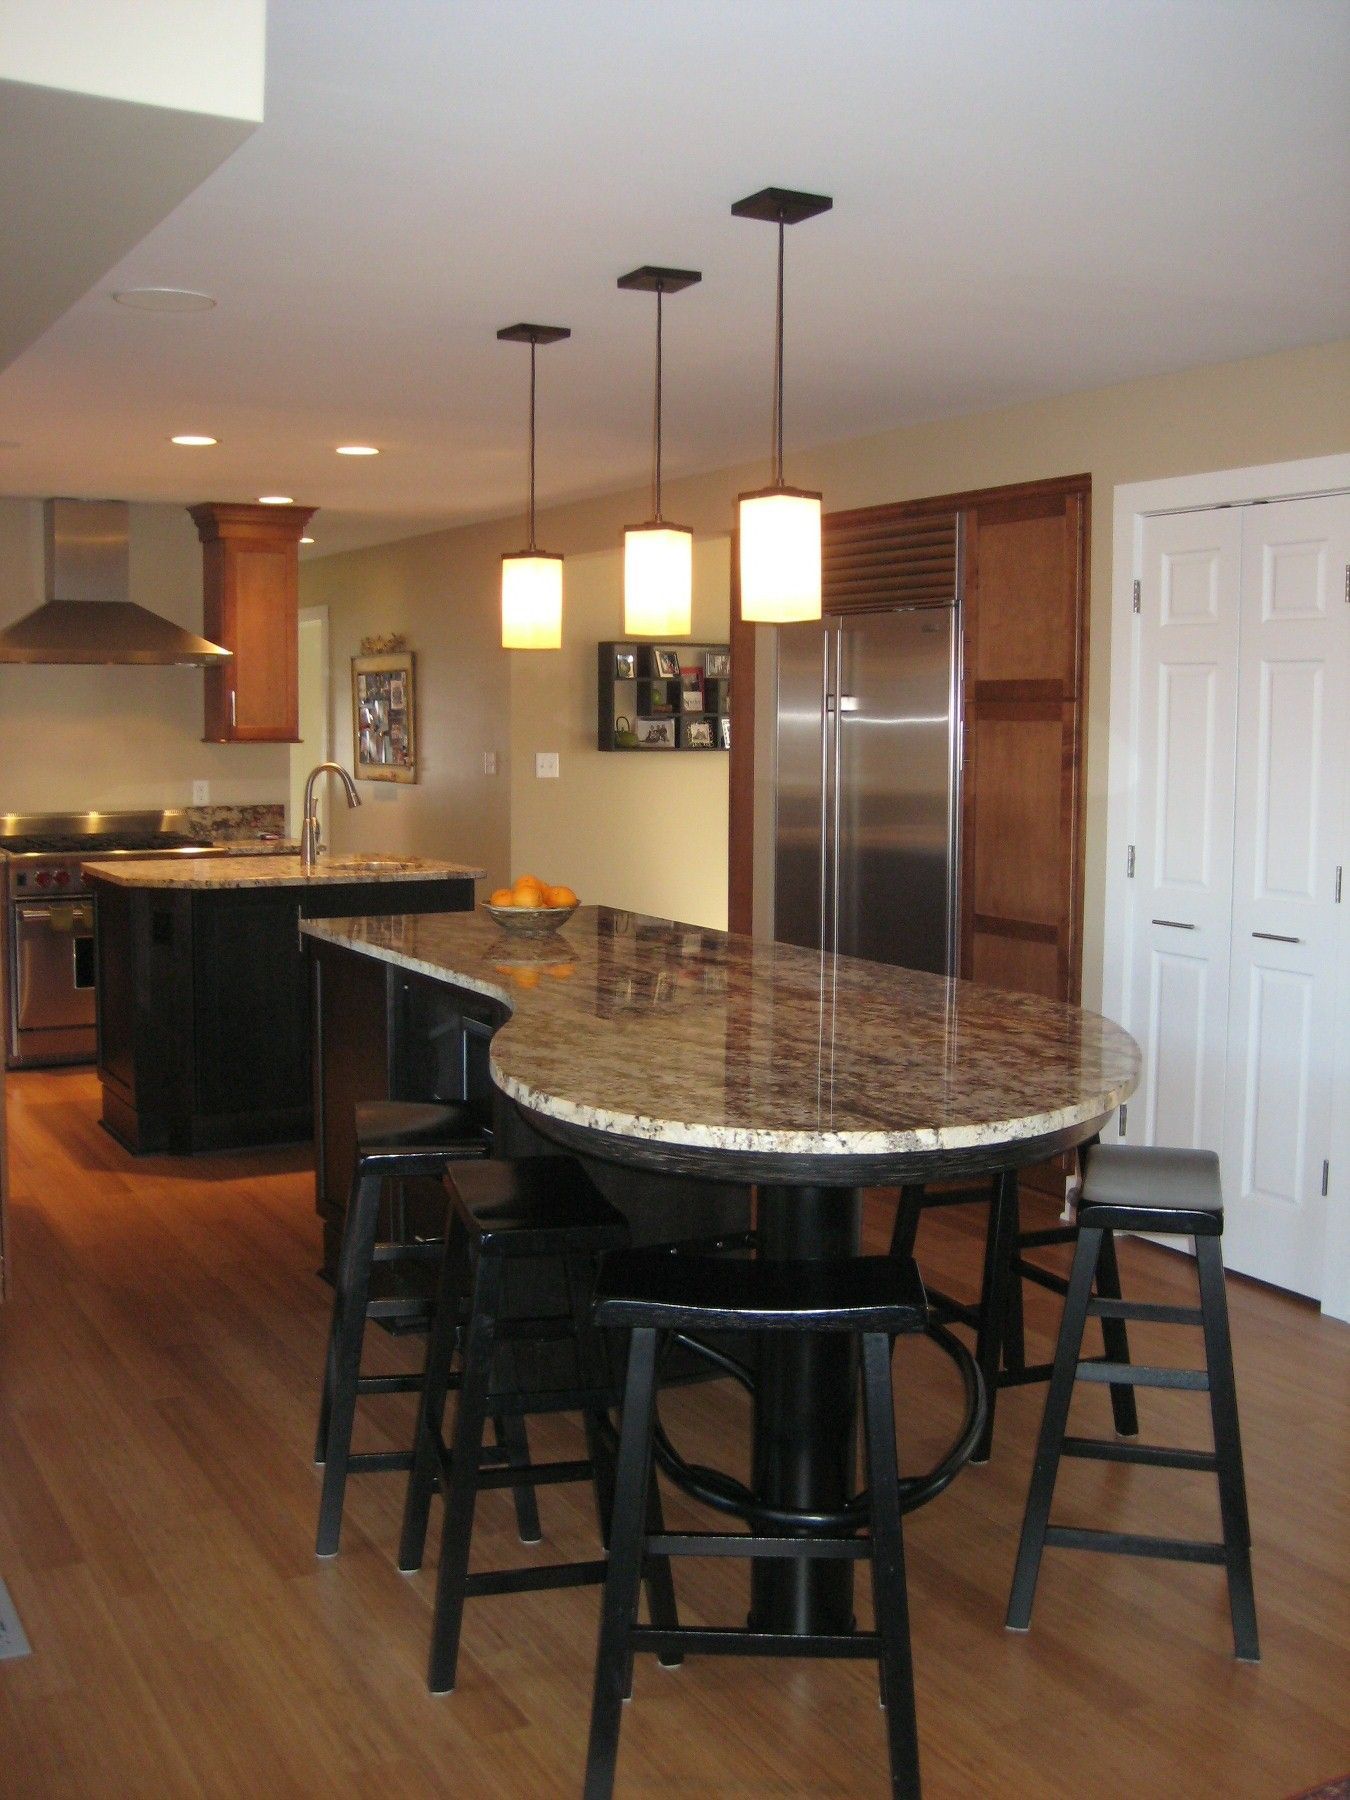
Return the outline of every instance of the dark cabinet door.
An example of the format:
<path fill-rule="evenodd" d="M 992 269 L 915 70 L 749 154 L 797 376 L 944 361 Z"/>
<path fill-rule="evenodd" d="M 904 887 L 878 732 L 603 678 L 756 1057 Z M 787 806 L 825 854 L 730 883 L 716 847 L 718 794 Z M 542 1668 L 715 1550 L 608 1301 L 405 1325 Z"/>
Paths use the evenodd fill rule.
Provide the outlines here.
<path fill-rule="evenodd" d="M 298 939 L 299 897 L 296 889 L 242 889 L 195 897 L 193 931 L 196 1092 L 194 1111 L 209 1116 L 239 1112 L 280 1112 L 309 1106 L 309 1006 L 306 973 Z"/>

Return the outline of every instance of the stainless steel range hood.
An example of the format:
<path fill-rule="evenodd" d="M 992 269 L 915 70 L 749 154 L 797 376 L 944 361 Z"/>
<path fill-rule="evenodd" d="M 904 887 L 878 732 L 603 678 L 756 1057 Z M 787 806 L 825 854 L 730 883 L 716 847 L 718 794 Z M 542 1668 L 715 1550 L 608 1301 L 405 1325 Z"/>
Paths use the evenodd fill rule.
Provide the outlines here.
<path fill-rule="evenodd" d="M 129 600 L 129 509 L 126 502 L 53 499 L 44 502 L 45 604 L 0 632 L 0 663 L 25 664 L 214 665 L 228 660 L 232 653 Z"/>

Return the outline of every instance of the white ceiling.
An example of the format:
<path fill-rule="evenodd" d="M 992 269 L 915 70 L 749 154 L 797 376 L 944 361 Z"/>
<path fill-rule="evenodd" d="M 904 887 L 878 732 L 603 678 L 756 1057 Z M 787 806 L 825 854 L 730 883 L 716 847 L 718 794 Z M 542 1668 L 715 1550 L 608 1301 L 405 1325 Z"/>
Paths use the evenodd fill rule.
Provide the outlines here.
<path fill-rule="evenodd" d="M 540 353 L 540 504 L 641 484 L 649 457 L 652 300 L 614 289 L 617 276 L 647 260 L 703 269 L 705 281 L 667 304 L 667 473 L 692 473 L 767 454 L 774 242 L 770 227 L 730 218 L 730 202 L 767 183 L 831 192 L 835 210 L 788 233 L 787 441 L 790 449 L 1156 372 L 1338 338 L 1350 332 L 1350 7 L 1342 0 L 666 0 L 270 0 L 266 123 L 0 377 L 0 492 L 101 494 L 139 500 L 250 499 L 277 490 L 318 507 L 316 553 L 519 510 L 523 496 L 526 354 L 493 334 L 519 318 L 571 325 L 573 340 Z M 175 316 L 125 311 L 110 294 L 129 285 L 181 285 L 217 295 L 215 311 Z M 216 450 L 179 451 L 166 440 L 184 430 L 219 435 Z M 378 443 L 379 459 L 338 458 L 334 444 Z"/>

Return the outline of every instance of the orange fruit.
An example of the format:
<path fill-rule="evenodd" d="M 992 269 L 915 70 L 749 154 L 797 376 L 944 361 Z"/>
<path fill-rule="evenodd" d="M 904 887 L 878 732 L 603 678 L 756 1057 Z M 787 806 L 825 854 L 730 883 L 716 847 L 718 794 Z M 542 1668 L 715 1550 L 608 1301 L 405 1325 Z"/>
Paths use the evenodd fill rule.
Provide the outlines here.
<path fill-rule="evenodd" d="M 513 890 L 509 887 L 495 889 L 490 895 L 488 903 L 493 906 L 506 907 L 513 905 Z"/>
<path fill-rule="evenodd" d="M 569 887 L 561 884 L 549 887 L 545 890 L 545 903 L 552 907 L 572 906 L 578 903 L 576 893 Z"/>
<path fill-rule="evenodd" d="M 535 877 L 522 877 L 513 884 L 511 904 L 518 908 L 534 909 L 544 904 L 544 886 Z"/>

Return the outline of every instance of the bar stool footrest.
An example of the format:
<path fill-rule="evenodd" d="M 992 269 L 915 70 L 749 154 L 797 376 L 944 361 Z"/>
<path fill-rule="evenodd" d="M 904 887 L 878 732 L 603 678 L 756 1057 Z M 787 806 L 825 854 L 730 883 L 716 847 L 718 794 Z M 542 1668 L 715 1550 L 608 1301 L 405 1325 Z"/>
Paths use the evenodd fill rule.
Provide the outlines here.
<path fill-rule="evenodd" d="M 1077 1365 L 1077 1379 L 1094 1382 L 1167 1389 L 1171 1388 L 1198 1391 L 1209 1391 L 1209 1378 L 1205 1370 L 1123 1363 L 1102 1359 L 1082 1359 Z"/>
<path fill-rule="evenodd" d="M 478 1484 L 479 1490 L 557 1485 L 589 1481 L 593 1474 L 592 1464 L 586 1460 L 579 1460 L 525 1465 L 511 1465 L 480 1468 Z"/>
<path fill-rule="evenodd" d="M 660 1629 L 648 1626 L 634 1626 L 629 1637 L 633 1651 L 654 1651 L 660 1654 L 696 1654 L 814 1658 L 877 1659 L 880 1643 L 877 1633 L 815 1634 L 766 1633 L 742 1628 L 690 1628 Z"/>
<path fill-rule="evenodd" d="M 1182 1469 L 1217 1474 L 1218 1460 L 1215 1452 L 1073 1437 L 1065 1437 L 1061 1447 L 1061 1455 L 1084 1459 Z"/>
<path fill-rule="evenodd" d="M 872 1550 L 870 1538 L 801 1537 L 788 1538 L 740 1533 L 656 1533 L 645 1538 L 648 1550 L 653 1555 L 750 1558 L 775 1558 L 791 1560 L 867 1560 Z"/>
<path fill-rule="evenodd" d="M 464 1590 L 466 1597 L 513 1594 L 603 1584 L 608 1566 L 605 1559 L 572 1563 L 520 1567 L 515 1569 L 470 1573 L 465 1579 Z"/>
<path fill-rule="evenodd" d="M 1203 1312 L 1198 1308 L 1094 1297 L 1088 1303 L 1088 1316 L 1100 1319 L 1117 1319 L 1199 1327 L 1203 1325 Z"/>
<path fill-rule="evenodd" d="M 400 1451 L 352 1453 L 348 1459 L 348 1473 L 371 1472 L 406 1472 L 412 1468 L 413 1455 L 410 1450 Z"/>
<path fill-rule="evenodd" d="M 414 1374 L 396 1375 L 367 1375 L 359 1376 L 356 1383 L 357 1394 L 394 1393 L 419 1393 L 422 1388 L 422 1376 Z"/>
<path fill-rule="evenodd" d="M 1044 1544 L 1073 1549 L 1122 1554 L 1167 1560 L 1223 1565 L 1228 1560 L 1224 1545 L 1219 1543 L 1072 1527 L 1049 1525 L 1045 1530 Z"/>

